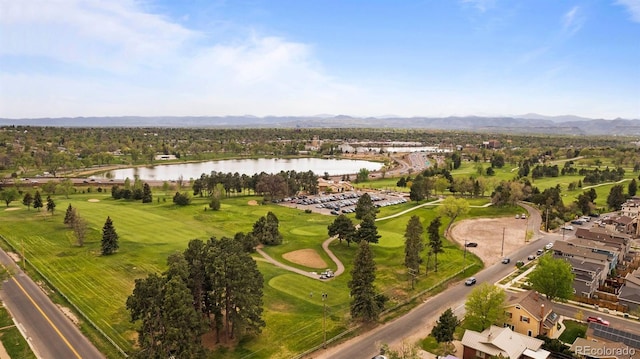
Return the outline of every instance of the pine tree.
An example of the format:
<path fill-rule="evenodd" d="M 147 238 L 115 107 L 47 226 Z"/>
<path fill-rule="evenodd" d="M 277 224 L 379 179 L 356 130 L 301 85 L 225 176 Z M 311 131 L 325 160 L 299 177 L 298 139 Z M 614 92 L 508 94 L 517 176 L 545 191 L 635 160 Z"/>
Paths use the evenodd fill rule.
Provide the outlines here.
<path fill-rule="evenodd" d="M 345 240 L 349 246 L 353 239 L 353 236 L 356 230 L 356 229 L 351 219 L 343 214 L 340 214 L 328 227 L 328 235 L 332 237 L 337 235 L 340 241 Z"/>
<path fill-rule="evenodd" d="M 47 211 L 51 212 L 52 216 L 54 213 L 54 212 L 56 205 L 52 198 L 49 195 L 47 198 Z"/>
<path fill-rule="evenodd" d="M 34 200 L 32 195 L 30 195 L 32 194 L 28 192 L 24 195 L 22 203 L 26 206 L 28 206 L 29 211 Z"/>
<path fill-rule="evenodd" d="M 142 203 L 150 203 L 153 201 L 151 188 L 150 187 L 147 183 L 144 183 L 142 191 Z"/>
<path fill-rule="evenodd" d="M 367 215 L 362 222 L 359 227 L 355 232 L 353 238 L 357 242 L 365 241 L 371 243 L 378 243 L 381 236 L 378 234 L 374 219 L 371 215 Z"/>
<path fill-rule="evenodd" d="M 422 240 L 422 236 L 424 231 L 423 227 L 418 216 L 412 216 L 409 221 L 405 233 L 405 265 L 407 269 L 412 270 L 415 274 L 419 274 L 420 260 L 420 254 L 424 247 Z"/>
<path fill-rule="evenodd" d="M 63 223 L 68 226 L 72 226 L 72 225 L 74 218 L 75 213 L 73 208 L 71 204 L 69 204 L 65 213 L 65 217 L 64 218 Z"/>
<path fill-rule="evenodd" d="M 351 272 L 352 277 L 348 284 L 351 296 L 350 310 L 351 316 L 355 319 L 360 319 L 366 322 L 371 322 L 377 320 L 381 309 L 377 301 L 374 284 L 376 267 L 373 258 L 373 254 L 367 241 L 360 241 Z"/>
<path fill-rule="evenodd" d="M 638 187 L 637 184 L 635 177 L 634 179 L 632 179 L 628 186 L 628 193 L 630 197 L 632 197 L 636 195 Z"/>
<path fill-rule="evenodd" d="M 368 193 L 364 193 L 358 200 L 356 204 L 355 211 L 356 214 L 355 219 L 362 220 L 369 214 L 375 219 L 376 213 L 377 215 L 378 210 L 373 203 L 372 199 Z"/>
<path fill-rule="evenodd" d="M 114 253 L 119 248 L 118 241 L 118 236 L 111 220 L 108 216 L 104 225 L 102 232 L 103 232 L 101 244 L 102 251 L 102 255 L 109 255 Z"/>
<path fill-rule="evenodd" d="M 428 228 L 429 240 L 429 245 L 434 256 L 434 260 L 435 264 L 434 271 L 437 272 L 438 264 L 437 258 L 437 254 L 443 252 L 443 245 L 442 240 L 439 233 L 439 229 L 441 224 L 440 217 L 436 217 L 435 219 L 431 221 Z"/>
<path fill-rule="evenodd" d="M 439 318 L 432 330 L 431 335 L 435 338 L 438 343 L 447 343 L 453 341 L 454 337 L 454 333 L 457 327 L 460 323 L 459 319 L 456 317 L 451 308 L 448 308 Z"/>
<path fill-rule="evenodd" d="M 36 191 L 33 202 L 33 207 L 39 211 L 43 206 L 43 202 L 39 191 Z"/>

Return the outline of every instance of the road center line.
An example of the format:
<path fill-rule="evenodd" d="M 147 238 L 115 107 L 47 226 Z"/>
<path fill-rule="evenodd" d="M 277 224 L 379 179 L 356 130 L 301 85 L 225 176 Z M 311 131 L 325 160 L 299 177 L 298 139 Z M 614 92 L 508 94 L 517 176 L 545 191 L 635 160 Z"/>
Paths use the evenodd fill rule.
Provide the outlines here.
<path fill-rule="evenodd" d="M 41 314 L 56 332 L 64 342 L 75 355 L 76 357 L 80 359 L 82 358 L 69 342 L 49 318 L 22 286 L 13 276 L 12 279 L 16 284 L 22 291 Z"/>

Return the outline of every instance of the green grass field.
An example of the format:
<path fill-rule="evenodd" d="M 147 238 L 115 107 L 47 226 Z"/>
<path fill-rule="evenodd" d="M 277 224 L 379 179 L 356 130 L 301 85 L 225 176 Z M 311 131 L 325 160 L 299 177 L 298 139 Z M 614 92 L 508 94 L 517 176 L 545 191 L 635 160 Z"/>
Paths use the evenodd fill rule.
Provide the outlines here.
<path fill-rule="evenodd" d="M 238 231 L 249 232 L 256 220 L 271 210 L 280 220 L 280 230 L 284 237 L 284 244 L 264 249 L 273 257 L 296 267 L 311 271 L 318 270 L 285 261 L 281 255 L 304 247 L 314 249 L 328 263 L 332 263 L 321 248 L 321 244 L 327 237 L 327 227 L 335 218 L 276 205 L 251 206 L 247 203 L 256 197 L 235 197 L 223 199 L 221 211 L 204 210 L 208 200 L 195 197 L 192 205 L 184 207 L 174 206 L 170 198 L 156 192 L 153 204 L 112 200 L 108 194 L 95 193 L 74 194 L 68 199 L 63 196 L 54 196 L 57 207 L 53 216 L 45 211 L 30 210 L 14 201 L 8 210 L 0 210 L 0 232 L 16 251 L 24 253 L 29 262 L 118 345 L 126 351 L 133 349 L 135 338 L 135 326 L 130 323 L 125 303 L 133 288 L 134 280 L 153 272 L 161 272 L 166 268 L 165 261 L 169 254 L 184 251 L 189 240 L 197 238 L 205 240 L 211 237 L 233 236 Z M 323 305 L 327 305 L 326 337 L 330 338 L 349 328 L 349 300 L 347 284 L 356 247 L 334 241 L 331 248 L 345 264 L 347 273 L 330 281 L 323 282 L 290 273 L 266 263 L 256 254 L 259 267 L 265 278 L 265 319 L 267 326 L 259 337 L 242 340 L 234 350 L 219 349 L 214 357 L 233 358 L 263 358 L 292 356 L 322 343 L 322 327 Z M 389 306 L 397 305 L 461 270 L 463 265 L 462 250 L 453 244 L 445 241 L 445 252 L 438 256 L 439 272 L 433 273 L 433 262 L 427 275 L 423 268 L 412 290 L 403 266 L 403 235 L 410 216 L 419 215 L 425 227 L 436 216 L 435 208 L 425 207 L 399 217 L 377 222 L 382 239 L 373 248 L 378 269 L 376 287 L 390 298 Z M 63 224 L 64 212 L 70 203 L 90 225 L 84 247 L 77 246 L 72 231 Z M 120 250 L 113 256 L 100 256 L 101 230 L 107 216 L 111 217 L 120 239 Z M 474 266 L 466 275 L 481 268 L 480 259 L 468 256 L 465 264 Z M 400 206 L 383 208 L 383 212 L 390 214 L 409 208 L 414 204 L 405 204 Z M 328 294 L 328 300 L 323 304 L 320 297 L 323 292 Z M 271 344 L 275 341 L 281 345 L 275 347 Z M 109 356 L 118 357 L 114 350 Z"/>

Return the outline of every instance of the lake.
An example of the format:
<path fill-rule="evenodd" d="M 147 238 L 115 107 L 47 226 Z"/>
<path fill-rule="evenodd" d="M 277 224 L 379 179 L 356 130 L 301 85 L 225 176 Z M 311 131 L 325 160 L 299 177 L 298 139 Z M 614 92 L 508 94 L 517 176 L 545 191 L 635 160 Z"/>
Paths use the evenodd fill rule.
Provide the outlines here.
<path fill-rule="evenodd" d="M 199 178 L 203 173 L 209 174 L 213 171 L 225 173 L 238 173 L 250 176 L 257 173 L 276 173 L 293 170 L 299 172 L 313 171 L 316 175 L 321 176 L 326 172 L 330 175 L 356 174 L 363 168 L 371 171 L 376 171 L 382 169 L 383 163 L 360 160 L 305 158 L 279 159 L 248 159 L 211 161 L 192 163 L 158 165 L 147 167 L 138 167 L 113 170 L 93 177 L 98 178 L 109 178 L 123 180 L 127 178 L 133 179 L 137 176 L 142 180 L 156 180 L 163 181 L 178 180 L 181 175 L 184 180 L 192 178 Z"/>

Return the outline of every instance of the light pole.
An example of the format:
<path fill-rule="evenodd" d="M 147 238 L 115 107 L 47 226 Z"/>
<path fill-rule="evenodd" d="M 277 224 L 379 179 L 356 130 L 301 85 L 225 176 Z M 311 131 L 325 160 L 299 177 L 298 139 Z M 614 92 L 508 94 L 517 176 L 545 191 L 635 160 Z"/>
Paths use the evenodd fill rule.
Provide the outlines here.
<path fill-rule="evenodd" d="M 505 232 L 505 227 L 503 227 L 503 232 L 501 248 L 501 257 L 505 256 L 504 255 L 504 248 Z"/>
<path fill-rule="evenodd" d="M 322 292 L 323 312 L 323 349 L 326 349 L 326 304 L 325 300 L 327 299 L 327 293 Z"/>

